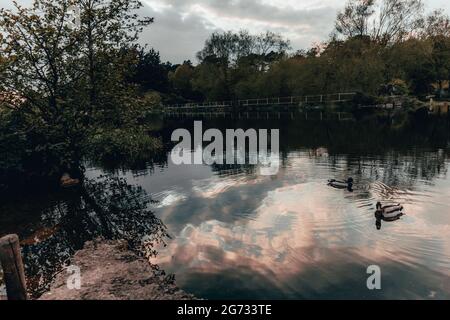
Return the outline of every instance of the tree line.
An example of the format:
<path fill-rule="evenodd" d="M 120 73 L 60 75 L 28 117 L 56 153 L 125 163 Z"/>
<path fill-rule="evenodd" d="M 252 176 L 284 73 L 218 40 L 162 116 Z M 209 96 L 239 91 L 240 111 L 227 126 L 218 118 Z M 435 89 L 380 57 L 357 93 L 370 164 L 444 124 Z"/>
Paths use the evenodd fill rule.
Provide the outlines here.
<path fill-rule="evenodd" d="M 289 96 L 356 91 L 372 95 L 377 95 L 390 93 L 415 95 L 442 94 L 450 75 L 450 18 L 441 9 L 425 15 L 422 0 L 350 0 L 342 11 L 337 14 L 334 29 L 327 40 L 308 49 L 292 52 L 290 41 L 275 33 L 269 32 L 258 35 L 251 35 L 248 31 L 232 32 L 215 32 L 206 41 L 204 47 L 197 54 L 198 64 L 194 66 L 191 62 L 187 61 L 180 65 L 170 65 L 162 75 L 161 81 L 167 84 L 162 92 L 163 99 L 166 103 L 200 101 L 216 101 L 265 97 Z"/>
<path fill-rule="evenodd" d="M 152 18 L 138 16 L 137 11 L 143 6 L 139 0 L 34 0 L 31 6 L 23 7 L 16 3 L 14 10 L 0 9 L 0 136 L 0 187 L 9 185 L 20 179 L 33 182 L 44 177 L 56 180 L 63 174 L 82 175 L 83 161 L 87 158 L 118 158 L 152 151 L 160 145 L 159 140 L 147 135 L 148 125 L 143 121 L 146 106 L 153 103 L 153 96 L 140 96 L 138 86 L 130 80 L 134 75 L 134 68 L 141 61 L 137 41 L 142 30 L 153 22 Z"/>

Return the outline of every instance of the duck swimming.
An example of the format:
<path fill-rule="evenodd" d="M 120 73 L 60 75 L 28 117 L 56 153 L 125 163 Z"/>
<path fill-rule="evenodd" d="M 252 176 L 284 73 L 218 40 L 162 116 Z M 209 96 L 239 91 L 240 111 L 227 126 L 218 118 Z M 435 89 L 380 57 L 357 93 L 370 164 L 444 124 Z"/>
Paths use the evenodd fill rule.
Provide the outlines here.
<path fill-rule="evenodd" d="M 351 177 L 347 179 L 347 181 L 338 180 L 332 179 L 328 181 L 328 186 L 330 186 L 339 189 L 346 189 L 349 191 L 353 191 L 353 177 L 352 179 Z"/>
<path fill-rule="evenodd" d="M 399 204 L 395 205 L 392 205 L 382 206 L 381 202 L 377 202 L 376 207 L 376 216 L 378 216 L 383 219 L 395 219 L 400 217 L 405 214 L 403 212 L 403 206 Z"/>

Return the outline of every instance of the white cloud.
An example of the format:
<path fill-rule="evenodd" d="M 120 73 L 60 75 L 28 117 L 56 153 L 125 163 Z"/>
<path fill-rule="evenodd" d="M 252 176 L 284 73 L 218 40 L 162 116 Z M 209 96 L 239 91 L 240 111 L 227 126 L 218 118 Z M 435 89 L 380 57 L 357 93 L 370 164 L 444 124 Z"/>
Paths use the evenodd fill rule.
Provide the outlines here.
<path fill-rule="evenodd" d="M 230 30 L 237 31 L 241 29 L 246 29 L 255 33 L 271 30 L 280 33 L 291 40 L 294 48 L 296 49 L 309 47 L 312 43 L 325 39 L 332 30 L 333 22 L 340 1 L 334 0 L 327 2 L 320 2 L 313 0 L 308 0 L 304 2 L 293 1 L 269 0 L 263 1 L 251 0 L 145 0 L 146 8 L 146 13 L 155 17 L 155 23 L 143 36 L 143 41 L 160 50 L 162 58 L 175 62 L 181 62 L 186 59 L 195 60 L 195 53 L 201 49 L 205 40 L 213 30 Z"/>
<path fill-rule="evenodd" d="M 255 33 L 269 30 L 277 32 L 290 39 L 294 49 L 308 48 L 313 43 L 325 40 L 332 31 L 336 14 L 345 4 L 346 0 L 187 0 L 142 0 L 145 6 L 141 13 L 155 18 L 155 23 L 144 32 L 141 41 L 160 51 L 163 60 L 179 63 L 188 59 L 195 61 L 195 53 L 200 50 L 210 33 L 217 30 L 233 30 L 246 29 Z M 443 8 L 450 12 L 450 3 L 446 0 L 426 0 L 425 3 L 428 10 Z M 1 6 L 11 7 L 12 0 L 3 1 Z M 21 4 L 28 5 L 32 0 L 19 0 Z"/>
<path fill-rule="evenodd" d="M 337 13 L 346 3 L 342 0 L 203 0 L 145 0 L 149 12 L 154 12 L 155 24 L 146 33 L 142 39 L 159 50 L 163 59 L 179 63 L 186 59 L 195 60 L 195 53 L 201 49 L 204 42 L 211 32 L 217 30 L 234 30 L 247 29 L 252 32 L 256 33 L 268 30 L 278 32 L 290 39 L 294 50 L 308 48 L 312 44 L 325 40 L 332 31 L 335 17 Z M 425 2 L 428 10 L 440 8 L 450 9 L 450 5 L 447 0 L 431 0 Z"/>

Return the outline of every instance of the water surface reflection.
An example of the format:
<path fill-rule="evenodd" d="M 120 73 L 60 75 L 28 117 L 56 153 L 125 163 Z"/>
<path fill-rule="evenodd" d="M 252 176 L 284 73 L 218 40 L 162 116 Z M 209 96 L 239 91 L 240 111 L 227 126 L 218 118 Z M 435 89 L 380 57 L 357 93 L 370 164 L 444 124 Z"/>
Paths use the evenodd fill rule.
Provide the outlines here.
<path fill-rule="evenodd" d="M 176 274 L 177 282 L 183 289 L 203 298 L 325 298 L 390 298 L 397 299 L 416 298 L 429 299 L 450 298 L 450 175 L 450 153 L 447 124 L 431 129 L 427 127 L 390 130 L 372 124 L 299 123 L 230 123 L 226 121 L 205 123 L 203 127 L 232 128 L 266 127 L 280 129 L 281 166 L 277 176 L 261 176 L 256 166 L 194 165 L 173 165 L 165 152 L 157 162 L 144 162 L 133 168 L 122 168 L 93 165 L 88 169 L 86 188 L 26 201 L 22 205 L 6 204 L 1 207 L 9 212 L 15 208 L 18 215 L 0 215 L 0 233 L 18 232 L 24 240 L 28 275 L 48 280 L 66 259 L 87 240 L 97 236 L 128 239 L 137 246 L 145 235 L 154 235 L 155 242 L 166 240 L 165 244 L 155 248 L 158 253 L 152 260 L 168 272 Z M 381 221 L 381 229 L 374 215 L 377 200 L 384 204 L 401 203 L 406 214 L 396 221 Z M 374 263 L 382 269 L 382 291 L 369 291 L 366 286 L 366 268 Z M 327 179 L 343 179 L 354 177 L 354 192 L 327 187 Z M 174 128 L 193 126 L 193 120 L 180 123 L 166 123 L 161 135 L 170 150 L 170 134 Z M 166 239 L 166 230 L 173 238 Z"/>
<path fill-rule="evenodd" d="M 174 201 L 158 208 L 157 213 L 166 223 L 175 237 L 166 249 L 161 249 L 155 261 L 168 271 L 175 273 L 180 284 L 198 295 L 217 298 L 247 297 L 272 298 L 362 298 L 427 298 L 429 294 L 442 298 L 449 296 L 450 236 L 449 205 L 444 201 L 450 194 L 450 185 L 446 175 L 448 160 L 441 154 L 440 158 L 431 153 L 441 168 L 433 182 L 421 180 L 419 172 L 405 170 L 413 159 L 406 155 L 388 155 L 385 159 L 361 158 L 356 162 L 342 157 L 319 159 L 310 157 L 311 150 L 289 153 L 287 163 L 276 177 L 264 177 L 252 175 L 216 175 L 202 179 L 191 179 L 191 186 L 170 192 L 170 188 L 160 194 L 166 200 L 169 196 Z M 406 215 L 397 221 L 385 222 L 382 230 L 377 231 L 374 218 L 375 204 L 378 200 L 404 203 Z M 385 283 L 394 284 L 391 288 L 377 292 L 369 292 L 365 286 L 366 267 L 373 264 L 381 265 Z M 343 177 L 352 174 L 357 182 L 353 193 L 326 187 L 326 179 L 330 177 Z M 399 159 L 398 165 L 386 168 L 392 156 Z M 424 279 L 420 286 L 414 282 L 416 278 Z M 378 173 L 378 180 L 373 179 L 374 171 Z M 420 154 L 426 158 L 427 151 Z"/>

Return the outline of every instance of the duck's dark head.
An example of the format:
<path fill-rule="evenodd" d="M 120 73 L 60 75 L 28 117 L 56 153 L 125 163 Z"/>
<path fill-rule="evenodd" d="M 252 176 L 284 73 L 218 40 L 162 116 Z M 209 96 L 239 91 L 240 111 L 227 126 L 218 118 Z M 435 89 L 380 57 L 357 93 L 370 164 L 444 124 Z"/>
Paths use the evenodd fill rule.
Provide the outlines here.
<path fill-rule="evenodd" d="M 348 186 L 347 187 L 348 191 L 353 192 L 353 178 L 348 178 L 347 181 Z"/>

